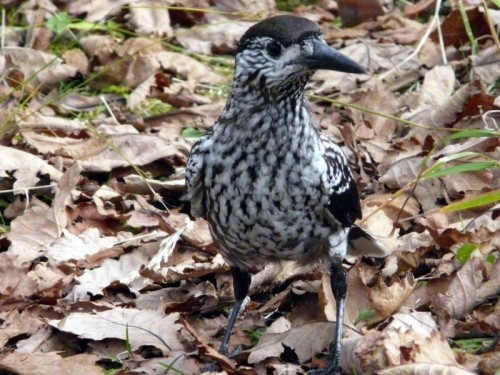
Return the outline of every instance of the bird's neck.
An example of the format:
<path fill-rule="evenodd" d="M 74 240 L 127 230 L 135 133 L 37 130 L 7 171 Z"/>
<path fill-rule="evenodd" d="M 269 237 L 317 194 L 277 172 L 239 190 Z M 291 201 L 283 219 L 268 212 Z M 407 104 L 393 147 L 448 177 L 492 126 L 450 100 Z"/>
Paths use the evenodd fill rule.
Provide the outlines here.
<path fill-rule="evenodd" d="M 244 131 L 258 134 L 285 128 L 290 131 L 294 130 L 298 131 L 304 127 L 314 127 L 314 123 L 309 111 L 309 107 L 302 88 L 298 90 L 288 90 L 287 95 L 281 90 L 274 92 L 253 88 L 242 87 L 235 83 L 232 90 L 224 111 L 220 115 L 218 122 L 233 127 L 239 127 L 238 132 Z"/>

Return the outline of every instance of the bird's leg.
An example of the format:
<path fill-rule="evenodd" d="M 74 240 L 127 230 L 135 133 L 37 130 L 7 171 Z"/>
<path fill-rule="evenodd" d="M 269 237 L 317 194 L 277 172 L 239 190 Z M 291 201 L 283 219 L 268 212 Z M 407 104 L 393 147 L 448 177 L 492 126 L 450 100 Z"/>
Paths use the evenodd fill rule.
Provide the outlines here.
<path fill-rule="evenodd" d="M 229 320 L 226 332 L 223 340 L 219 350 L 220 353 L 226 355 L 228 354 L 228 346 L 231 335 L 236 321 L 238 317 L 243 303 L 248 294 L 251 278 L 250 274 L 245 270 L 243 270 L 237 267 L 232 267 L 231 269 L 233 277 L 233 284 L 235 300 Z"/>
<path fill-rule="evenodd" d="M 333 260 L 330 266 L 330 278 L 332 291 L 336 301 L 336 322 L 334 342 L 331 348 L 328 363 L 326 367 L 322 369 L 309 372 L 310 375 L 319 375 L 336 374 L 340 368 L 340 364 L 343 326 L 345 302 L 347 294 L 348 282 L 347 275 L 342 265 L 342 259 L 333 259 Z"/>

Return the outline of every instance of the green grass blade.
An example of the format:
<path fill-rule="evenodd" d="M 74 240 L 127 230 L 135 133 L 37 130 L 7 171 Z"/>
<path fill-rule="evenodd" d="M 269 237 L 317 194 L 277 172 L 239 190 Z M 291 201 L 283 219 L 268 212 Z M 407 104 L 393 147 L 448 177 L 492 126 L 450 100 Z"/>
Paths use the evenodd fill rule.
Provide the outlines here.
<path fill-rule="evenodd" d="M 472 254 L 478 247 L 478 245 L 474 243 L 469 243 L 462 245 L 457 251 L 457 258 L 459 262 L 463 265 L 465 264 Z"/>
<path fill-rule="evenodd" d="M 468 129 L 470 130 L 466 130 L 458 132 L 446 137 L 445 139 L 446 141 L 459 139 L 466 138 L 489 137 L 496 137 L 494 138 L 500 137 L 500 132 L 491 130 L 479 129 Z"/>
<path fill-rule="evenodd" d="M 443 208 L 439 211 L 446 213 L 451 212 L 461 211 L 493 203 L 500 203 L 500 190 L 495 190 L 487 193 L 481 194 L 475 197 L 450 204 Z"/>
<path fill-rule="evenodd" d="M 485 170 L 491 168 L 498 166 L 498 163 L 493 161 L 482 161 L 478 162 L 471 162 L 453 166 L 445 168 L 443 164 L 439 164 L 430 169 L 422 176 L 422 180 L 436 178 L 451 174 Z"/>

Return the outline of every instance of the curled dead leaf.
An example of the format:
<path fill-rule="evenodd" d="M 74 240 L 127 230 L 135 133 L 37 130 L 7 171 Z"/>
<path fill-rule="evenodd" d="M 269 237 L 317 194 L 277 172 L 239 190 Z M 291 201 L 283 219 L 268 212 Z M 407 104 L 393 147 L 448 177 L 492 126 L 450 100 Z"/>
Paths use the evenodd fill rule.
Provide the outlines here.
<path fill-rule="evenodd" d="M 102 340 L 108 338 L 115 338 L 129 341 L 133 351 L 144 345 L 151 345 L 157 347 L 166 353 L 170 351 L 184 349 L 178 337 L 178 332 L 182 326 L 178 323 L 180 317 L 178 313 L 174 313 L 166 315 L 159 311 L 120 308 L 116 307 L 114 309 L 98 312 L 94 314 L 75 312 L 60 320 L 52 320 L 48 323 L 53 327 L 63 331 L 72 333 L 80 337 L 95 340 Z"/>
<path fill-rule="evenodd" d="M 307 324 L 294 328 L 282 333 L 265 333 L 260 340 L 258 344 L 249 350 L 250 354 L 248 358 L 249 363 L 257 363 L 263 361 L 267 358 L 272 357 L 279 357 L 285 350 L 285 346 L 294 351 L 301 363 L 305 362 L 309 358 L 327 348 L 332 341 L 335 324 L 330 322 L 318 322 Z"/>
<path fill-rule="evenodd" d="M 62 59 L 52 54 L 29 48 L 19 47 L 4 47 L 1 54 L 6 57 L 6 68 L 12 68 L 14 67 L 22 72 L 27 82 L 34 87 L 45 89 L 56 87 L 63 81 L 68 78 L 75 76 L 78 70 L 74 67 L 64 63 Z"/>
<path fill-rule="evenodd" d="M 473 257 L 468 260 L 460 271 L 458 271 L 454 279 L 451 283 L 446 293 L 438 295 L 434 300 L 437 314 L 442 317 L 449 316 L 460 319 L 472 310 L 475 306 L 491 296 L 500 293 L 500 262 L 496 262 L 492 269 L 486 270 L 492 266 L 480 257 Z"/>
<path fill-rule="evenodd" d="M 101 358 L 99 356 L 90 354 L 80 354 L 69 356 L 64 358 L 54 351 L 50 353 L 11 353 L 0 360 L 0 371 L 12 374 L 20 374 L 43 375 L 54 373 L 55 368 L 60 374 L 85 375 L 103 375 L 103 369 L 95 363 Z"/>

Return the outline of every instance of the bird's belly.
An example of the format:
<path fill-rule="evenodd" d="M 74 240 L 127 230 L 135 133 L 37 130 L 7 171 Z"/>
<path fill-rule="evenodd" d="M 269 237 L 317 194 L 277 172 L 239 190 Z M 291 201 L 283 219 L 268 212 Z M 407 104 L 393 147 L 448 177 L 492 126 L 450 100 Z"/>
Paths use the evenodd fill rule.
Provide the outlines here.
<path fill-rule="evenodd" d="M 311 251 L 310 246 L 304 246 L 304 242 L 310 242 L 315 238 L 326 237 L 331 229 L 324 226 L 323 209 L 328 202 L 321 190 L 321 176 L 310 169 L 306 174 L 303 168 L 298 168 L 294 171 L 268 168 L 263 162 L 259 171 L 243 171 L 236 175 L 231 171 L 223 171 L 216 177 L 220 182 L 225 181 L 230 183 L 215 185 L 209 190 L 208 203 L 209 220 L 212 232 L 226 259 L 252 257 L 254 262 L 259 258 L 264 260 L 272 258 L 298 260 L 306 256 L 305 252 Z"/>

